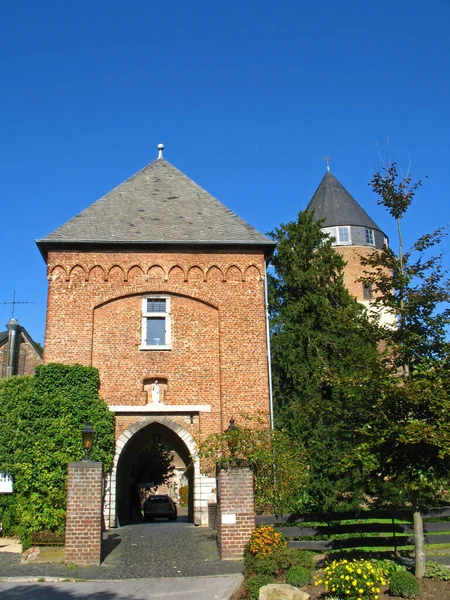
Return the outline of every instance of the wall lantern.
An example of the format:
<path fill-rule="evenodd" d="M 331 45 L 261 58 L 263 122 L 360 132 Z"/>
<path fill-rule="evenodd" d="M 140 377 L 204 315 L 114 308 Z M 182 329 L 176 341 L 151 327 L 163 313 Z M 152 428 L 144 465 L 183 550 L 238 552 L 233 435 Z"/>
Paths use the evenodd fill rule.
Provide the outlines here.
<path fill-rule="evenodd" d="M 234 418 L 230 418 L 229 425 L 225 432 L 230 435 L 228 436 L 227 443 L 230 452 L 231 458 L 235 458 L 236 448 L 238 441 L 234 433 L 238 431 L 238 427 L 236 426 Z"/>
<path fill-rule="evenodd" d="M 231 418 L 229 422 L 229 425 L 227 429 L 225 430 L 228 432 L 237 431 L 238 429 L 238 427 L 236 426 L 234 418 Z"/>
<path fill-rule="evenodd" d="M 86 426 L 82 430 L 82 443 L 85 454 L 84 460 L 89 462 L 90 458 L 90 453 L 93 447 L 95 432 L 91 426 L 88 418 L 86 421 Z"/>

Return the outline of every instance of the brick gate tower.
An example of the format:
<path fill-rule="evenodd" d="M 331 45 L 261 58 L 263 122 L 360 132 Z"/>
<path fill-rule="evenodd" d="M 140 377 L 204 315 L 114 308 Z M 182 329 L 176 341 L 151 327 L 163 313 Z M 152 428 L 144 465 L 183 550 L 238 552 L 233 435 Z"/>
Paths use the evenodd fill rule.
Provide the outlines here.
<path fill-rule="evenodd" d="M 275 245 L 163 158 L 159 146 L 159 158 L 37 243 L 48 267 L 48 299 L 44 362 L 91 365 L 99 369 L 101 386 L 100 393 L 115 415 L 116 453 L 106 495 L 105 520 L 107 527 L 130 522 L 130 487 L 137 483 L 130 480 L 133 465 L 140 453 L 157 440 L 167 444 L 185 463 L 189 480 L 191 520 L 198 524 L 207 524 L 207 504 L 214 500 L 216 481 L 204 473 L 196 452 L 200 435 L 224 431 L 233 416 L 239 421 L 240 412 L 269 414 L 269 397 L 265 303 L 266 262 Z"/>

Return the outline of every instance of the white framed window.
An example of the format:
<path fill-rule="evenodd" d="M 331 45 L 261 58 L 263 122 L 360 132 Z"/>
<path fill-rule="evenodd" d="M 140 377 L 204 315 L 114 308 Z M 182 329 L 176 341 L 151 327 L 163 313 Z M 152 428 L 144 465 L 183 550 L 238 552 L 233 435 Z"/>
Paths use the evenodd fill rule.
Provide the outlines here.
<path fill-rule="evenodd" d="M 365 229 L 365 231 L 366 243 L 369 245 L 375 245 L 374 236 L 374 231 L 371 229 Z"/>
<path fill-rule="evenodd" d="M 340 226 L 338 227 L 337 228 L 337 240 L 339 244 L 351 244 L 350 227 L 348 226 Z"/>
<path fill-rule="evenodd" d="M 350 226 L 339 226 L 337 227 L 325 227 L 321 230 L 330 236 L 333 246 L 338 245 L 350 245 L 351 243 Z"/>
<path fill-rule="evenodd" d="M 170 296 L 147 296 L 142 299 L 142 338 L 140 350 L 171 350 L 171 327 Z"/>

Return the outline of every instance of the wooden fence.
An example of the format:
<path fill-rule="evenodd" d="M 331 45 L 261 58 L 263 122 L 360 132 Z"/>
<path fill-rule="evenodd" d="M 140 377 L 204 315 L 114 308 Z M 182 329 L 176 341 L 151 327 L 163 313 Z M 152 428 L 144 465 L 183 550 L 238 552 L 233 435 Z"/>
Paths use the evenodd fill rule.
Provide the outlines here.
<path fill-rule="evenodd" d="M 284 515 L 279 517 L 273 516 L 255 516 L 256 525 L 269 524 L 274 526 L 288 538 L 288 547 L 324 551 L 361 548 L 381 548 L 396 551 L 402 547 L 414 545 L 414 536 L 412 520 L 413 514 L 411 510 L 393 510 L 391 511 L 362 511 L 335 513 L 309 513 Z M 424 524 L 425 544 L 450 544 L 450 507 L 425 509 L 422 513 Z"/>

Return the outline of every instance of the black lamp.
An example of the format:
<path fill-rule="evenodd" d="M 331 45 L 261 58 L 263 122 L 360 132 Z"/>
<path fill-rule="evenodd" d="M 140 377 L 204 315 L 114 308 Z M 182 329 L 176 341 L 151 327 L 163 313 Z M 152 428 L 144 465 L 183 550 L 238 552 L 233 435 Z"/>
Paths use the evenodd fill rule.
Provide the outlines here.
<path fill-rule="evenodd" d="M 94 440 L 95 432 L 91 426 L 88 418 L 86 421 L 86 426 L 82 430 L 82 442 L 85 453 L 84 461 L 90 461 L 90 452 L 92 449 Z"/>
<path fill-rule="evenodd" d="M 231 418 L 229 422 L 229 425 L 227 429 L 225 430 L 228 432 L 237 431 L 238 429 L 238 427 L 236 426 L 234 418 Z"/>
<path fill-rule="evenodd" d="M 236 448 L 238 441 L 234 435 L 230 435 L 227 441 L 228 447 L 230 451 L 231 457 L 234 458 L 236 452 Z M 227 429 L 226 428 L 226 433 L 232 434 L 237 431 L 238 431 L 238 427 L 236 426 L 234 418 L 230 418 L 229 425 Z"/>

